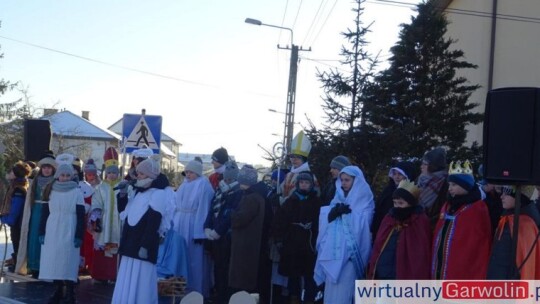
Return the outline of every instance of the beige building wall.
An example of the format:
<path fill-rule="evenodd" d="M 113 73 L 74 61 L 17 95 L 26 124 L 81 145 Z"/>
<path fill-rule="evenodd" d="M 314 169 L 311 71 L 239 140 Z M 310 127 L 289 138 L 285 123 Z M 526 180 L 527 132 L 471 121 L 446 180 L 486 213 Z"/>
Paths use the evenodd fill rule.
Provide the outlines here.
<path fill-rule="evenodd" d="M 450 23 L 448 27 L 447 36 L 458 41 L 451 47 L 463 50 L 467 61 L 477 65 L 479 69 L 466 71 L 461 74 L 466 77 L 471 84 L 478 84 L 482 87 L 471 96 L 470 101 L 481 104 L 475 110 L 484 113 L 486 95 L 489 88 L 494 89 L 504 87 L 540 87 L 540 17 L 538 17 L 540 10 L 540 0 L 497 0 L 497 15 L 495 31 L 495 39 L 493 63 L 493 75 L 491 87 L 489 81 L 491 41 L 492 39 L 492 13 L 494 0 L 459 0 L 449 1 L 438 1 L 446 6 L 445 13 Z M 482 144 L 483 125 L 469 127 L 468 142 L 477 141 Z"/>

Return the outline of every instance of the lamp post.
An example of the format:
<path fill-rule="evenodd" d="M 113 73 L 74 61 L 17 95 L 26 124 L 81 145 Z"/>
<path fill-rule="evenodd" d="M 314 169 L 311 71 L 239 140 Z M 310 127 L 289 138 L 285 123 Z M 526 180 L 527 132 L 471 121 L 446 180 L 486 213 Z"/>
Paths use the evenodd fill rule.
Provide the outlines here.
<path fill-rule="evenodd" d="M 294 45 L 293 34 L 293 30 L 289 28 L 273 25 L 263 23 L 257 19 L 246 18 L 244 22 L 255 25 L 265 26 L 287 30 L 291 32 L 291 48 L 290 46 L 291 53 L 289 77 L 288 85 L 287 98 L 286 110 L 285 114 L 284 135 L 283 143 L 286 153 L 290 153 L 291 149 L 291 143 L 293 134 L 294 122 L 295 100 L 296 89 L 297 71 L 298 53 L 299 49 L 298 46 Z M 290 49 L 287 47 L 282 48 L 278 44 L 278 48 L 283 49 Z"/>

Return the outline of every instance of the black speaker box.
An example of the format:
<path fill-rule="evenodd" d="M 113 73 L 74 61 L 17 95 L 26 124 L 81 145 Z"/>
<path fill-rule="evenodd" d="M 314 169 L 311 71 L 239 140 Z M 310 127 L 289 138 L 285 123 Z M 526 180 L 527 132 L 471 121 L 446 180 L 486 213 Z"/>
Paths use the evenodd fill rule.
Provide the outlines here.
<path fill-rule="evenodd" d="M 517 88 L 502 88 L 489 91 L 487 95 L 485 113 L 483 140 L 484 164 L 484 176 L 489 182 L 497 184 L 540 184 L 540 88 L 515 87 Z"/>
<path fill-rule="evenodd" d="M 45 151 L 50 150 L 50 145 L 52 134 L 49 120 L 27 119 L 24 123 L 24 151 L 25 159 L 33 161 L 39 161 L 41 157 Z"/>

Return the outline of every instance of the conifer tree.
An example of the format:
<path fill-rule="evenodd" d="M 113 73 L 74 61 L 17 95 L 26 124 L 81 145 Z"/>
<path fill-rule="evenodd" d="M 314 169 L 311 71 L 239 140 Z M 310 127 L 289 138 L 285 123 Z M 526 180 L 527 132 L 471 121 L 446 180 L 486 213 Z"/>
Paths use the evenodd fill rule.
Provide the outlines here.
<path fill-rule="evenodd" d="M 321 83 L 324 90 L 323 109 L 326 115 L 328 125 L 321 129 L 317 129 L 312 123 L 307 131 L 314 147 L 310 156 L 312 163 L 319 164 L 321 168 L 314 168 L 316 175 L 324 177 L 328 172 L 328 165 L 333 157 L 337 155 L 345 155 L 358 163 L 367 161 L 366 139 L 362 136 L 362 131 L 365 113 L 363 103 L 363 93 L 373 76 L 377 61 L 366 50 L 367 43 L 365 36 L 369 31 L 369 26 L 364 26 L 361 17 L 363 13 L 363 4 L 366 0 L 355 0 L 355 7 L 351 10 L 355 13 L 354 26 L 341 33 L 348 44 L 341 47 L 340 55 L 342 59 L 340 69 L 335 68 L 328 71 L 317 71 L 317 76 Z"/>
<path fill-rule="evenodd" d="M 470 101 L 469 97 L 480 86 L 469 84 L 466 78 L 457 75 L 458 70 L 476 68 L 477 66 L 464 60 L 464 51 L 450 48 L 455 41 L 445 36 L 447 29 L 448 21 L 440 10 L 435 9 L 433 1 L 429 0 L 417 6 L 418 14 L 411 19 L 411 24 L 402 24 L 398 43 L 391 48 L 390 67 L 376 77 L 376 84 L 366 92 L 366 110 L 370 133 L 380 135 L 380 143 L 388 151 L 392 151 L 394 157 L 419 157 L 431 147 L 443 145 L 453 152 L 462 150 L 466 139 L 466 125 L 477 124 L 482 121 L 482 114 L 471 112 L 478 104 Z M 479 151 L 476 142 L 471 148 Z"/>

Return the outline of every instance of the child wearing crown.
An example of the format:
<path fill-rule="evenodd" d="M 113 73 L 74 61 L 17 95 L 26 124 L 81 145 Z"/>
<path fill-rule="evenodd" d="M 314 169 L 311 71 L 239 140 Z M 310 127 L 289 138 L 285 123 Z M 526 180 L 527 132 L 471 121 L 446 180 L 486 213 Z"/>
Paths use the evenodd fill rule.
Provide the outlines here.
<path fill-rule="evenodd" d="M 492 280 L 511 280 L 515 279 L 528 280 L 540 280 L 540 248 L 537 243 L 539 235 L 538 224 L 540 224 L 540 216 L 533 200 L 538 196 L 534 186 L 523 186 L 520 198 L 521 200 L 521 210 L 519 218 L 519 223 L 516 256 L 513 263 L 510 255 L 513 244 L 514 210 L 516 203 L 516 188 L 513 186 L 506 186 L 502 188 L 501 198 L 504 210 L 495 233 L 487 274 L 487 279 Z"/>
<path fill-rule="evenodd" d="M 448 179 L 449 186 L 448 191 L 448 200 L 442 207 L 438 221 L 435 228 L 433 241 L 432 256 L 431 278 L 439 280 L 482 280 L 486 278 L 487 265 L 492 238 L 489 214 L 486 204 L 481 199 L 481 194 L 479 188 L 475 183 L 470 164 L 467 160 L 462 167 L 460 161 L 450 164 L 450 169 Z"/>
<path fill-rule="evenodd" d="M 397 188 L 393 193 L 394 206 L 383 219 L 375 240 L 369 264 L 368 278 L 382 280 L 426 280 L 430 278 L 430 263 L 431 235 L 430 222 L 422 207 L 418 205 L 419 188 L 412 182 L 408 180 L 402 180 Z"/>

